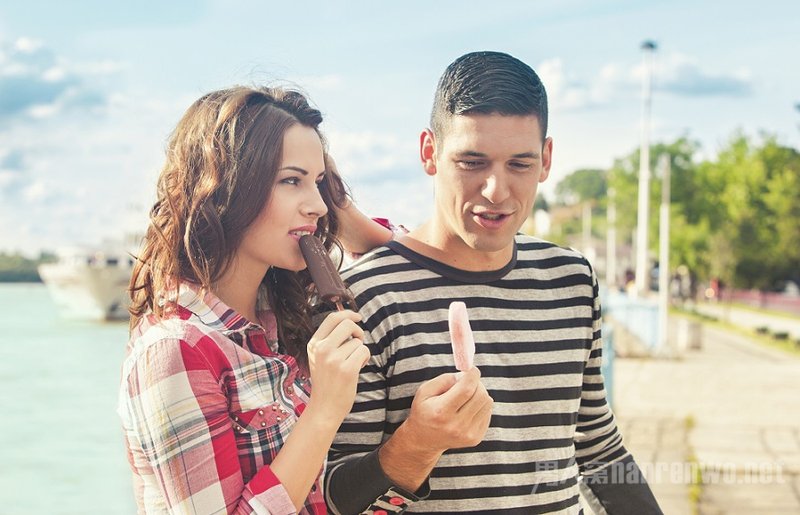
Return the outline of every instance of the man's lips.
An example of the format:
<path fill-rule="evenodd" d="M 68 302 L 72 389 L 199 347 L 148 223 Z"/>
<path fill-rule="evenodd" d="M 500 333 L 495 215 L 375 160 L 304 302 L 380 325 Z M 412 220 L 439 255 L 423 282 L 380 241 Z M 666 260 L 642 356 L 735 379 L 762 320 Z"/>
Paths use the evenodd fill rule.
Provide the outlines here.
<path fill-rule="evenodd" d="M 496 229 L 502 227 L 506 221 L 510 219 L 512 213 L 492 211 L 481 211 L 477 212 L 473 212 L 473 220 L 479 225 L 485 228 L 492 229 Z"/>
<path fill-rule="evenodd" d="M 490 220 L 498 220 L 507 217 L 512 214 L 507 212 L 491 211 L 477 211 L 472 213 L 482 218 Z"/>

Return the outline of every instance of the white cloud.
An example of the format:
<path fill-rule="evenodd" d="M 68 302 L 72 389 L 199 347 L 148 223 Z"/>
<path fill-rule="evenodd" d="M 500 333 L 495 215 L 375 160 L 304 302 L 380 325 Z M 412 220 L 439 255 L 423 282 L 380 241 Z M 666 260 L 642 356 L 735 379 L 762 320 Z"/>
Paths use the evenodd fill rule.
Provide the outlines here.
<path fill-rule="evenodd" d="M 19 37 L 13 44 L 13 48 L 18 51 L 24 53 L 31 53 L 35 52 L 43 47 L 43 43 L 41 41 L 26 37 Z"/>
<path fill-rule="evenodd" d="M 395 134 L 378 133 L 369 131 L 349 132 L 339 131 L 331 131 L 327 136 L 330 143 L 330 150 L 337 163 L 338 168 L 347 180 L 359 179 L 363 181 L 372 180 L 386 180 L 387 176 L 406 169 L 413 165 L 413 157 L 416 151 L 412 142 L 401 141 L 399 137 Z"/>
<path fill-rule="evenodd" d="M 605 105 L 611 102 L 619 95 L 620 89 L 627 89 L 629 85 L 626 80 L 621 66 L 616 63 L 609 63 L 603 66 L 598 74 L 588 78 L 580 78 L 565 70 L 565 66 L 560 58 L 543 61 L 537 68 L 540 77 L 547 88 L 549 104 L 553 111 L 571 111 L 592 108 Z"/>
<path fill-rule="evenodd" d="M 631 93 L 638 94 L 645 71 L 644 64 L 627 65 L 616 62 L 607 63 L 600 68 L 599 72 L 590 76 L 578 76 L 568 68 L 560 57 L 542 61 L 537 70 L 547 89 L 550 106 L 553 111 L 577 111 L 611 105 L 621 101 L 629 101 Z M 711 70 L 696 58 L 678 53 L 670 53 L 662 56 L 656 55 L 653 73 L 653 85 L 654 89 L 681 96 L 734 96 L 748 95 L 752 89 L 752 73 L 746 68 L 723 72 Z"/>
<path fill-rule="evenodd" d="M 83 110 L 64 116 L 57 112 L 44 119 L 19 118 L 5 130 L 0 132 L 0 232 L 3 236 L 0 250 L 15 249 L 34 255 L 40 250 L 78 243 L 93 244 L 105 238 L 119 237 L 126 230 L 144 230 L 143 221 L 134 227 L 127 221 L 133 218 L 132 212 L 137 211 L 136 221 L 142 221 L 155 192 L 155 178 L 163 161 L 164 141 L 180 115 L 179 101 L 160 99 L 149 96 L 143 99 L 116 94 L 117 99 L 101 117 L 88 110 Z"/>
<path fill-rule="evenodd" d="M 46 81 L 51 82 L 58 82 L 62 81 L 66 78 L 67 74 L 66 70 L 60 66 L 55 66 L 46 70 L 41 74 L 41 78 Z"/>
<path fill-rule="evenodd" d="M 26 201 L 33 202 L 38 202 L 44 200 L 47 196 L 48 190 L 46 185 L 43 180 L 37 180 L 28 186 L 23 190 L 23 197 Z"/>
<path fill-rule="evenodd" d="M 656 61 L 654 87 L 675 94 L 685 96 L 698 96 L 731 95 L 735 96 L 748 95 L 752 89 L 752 78 L 750 72 L 745 68 L 727 72 L 716 71 L 703 64 L 696 58 L 678 53 L 671 53 Z M 644 66 L 640 65 L 635 70 L 634 77 L 640 80 L 644 71 Z"/>
<path fill-rule="evenodd" d="M 107 76 L 114 73 L 115 69 L 111 62 L 103 63 L 90 63 L 74 65 L 67 60 L 55 54 L 41 42 L 26 38 L 20 38 L 11 43 L 0 42 L 0 113 L 1 125 L 7 125 L 17 118 L 46 119 L 73 108 L 81 109 L 102 107 L 106 100 L 101 90 L 102 86 L 96 79 L 101 72 Z M 90 76 L 94 78 L 90 81 L 86 79 Z"/>

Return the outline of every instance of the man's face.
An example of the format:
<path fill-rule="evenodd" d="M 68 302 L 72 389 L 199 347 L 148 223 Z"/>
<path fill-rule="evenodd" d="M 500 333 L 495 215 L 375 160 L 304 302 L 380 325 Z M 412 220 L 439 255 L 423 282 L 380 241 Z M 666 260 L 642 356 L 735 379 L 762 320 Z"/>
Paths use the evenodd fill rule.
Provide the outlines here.
<path fill-rule="evenodd" d="M 500 260 L 502 267 L 510 258 L 515 235 L 531 212 L 539 183 L 547 178 L 551 165 L 552 139 L 543 140 L 538 118 L 534 116 L 476 115 L 455 115 L 437 140 L 429 130 L 421 136 L 421 155 L 426 172 L 434 177 L 436 209 L 434 219 L 434 238 L 441 243 L 442 250 L 462 253 L 465 264 Z"/>

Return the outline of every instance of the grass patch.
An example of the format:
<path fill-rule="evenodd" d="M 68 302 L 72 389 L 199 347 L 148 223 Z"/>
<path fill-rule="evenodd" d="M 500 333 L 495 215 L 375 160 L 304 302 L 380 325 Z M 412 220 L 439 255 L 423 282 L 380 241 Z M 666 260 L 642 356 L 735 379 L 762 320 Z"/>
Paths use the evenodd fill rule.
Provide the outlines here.
<path fill-rule="evenodd" d="M 699 511 L 702 494 L 703 480 L 702 473 L 699 462 L 693 452 L 686 459 L 690 466 L 691 474 L 690 483 L 688 489 L 688 493 L 690 508 L 692 515 L 697 515 L 701 512 Z"/>
<path fill-rule="evenodd" d="M 702 495 L 703 478 L 699 462 L 694 452 L 690 450 L 686 460 L 690 467 L 691 473 L 690 483 L 688 487 L 688 493 L 690 508 L 692 515 L 699 515 L 700 502 Z M 687 433 L 691 431 L 695 426 L 696 422 L 692 414 L 688 414 L 685 419 L 684 422 Z"/>
<path fill-rule="evenodd" d="M 684 421 L 685 425 L 686 431 L 689 432 L 695 427 L 696 423 L 696 422 L 693 415 L 691 414 L 690 414 L 686 416 Z"/>
<path fill-rule="evenodd" d="M 800 320 L 800 314 L 794 314 L 784 311 L 761 308 L 738 302 L 734 302 L 722 301 L 719 305 L 723 307 L 727 305 L 731 307 L 748 311 L 787 319 Z"/>
<path fill-rule="evenodd" d="M 674 306 L 670 308 L 670 313 L 686 316 L 698 321 L 720 328 L 741 334 L 750 338 L 754 342 L 772 348 L 780 350 L 796 357 L 800 357 L 800 339 L 793 340 L 783 333 L 778 333 L 781 337 L 779 338 L 769 333 L 769 328 L 764 326 L 758 328 L 754 330 L 749 329 L 702 314 L 694 310 L 689 310 Z"/>

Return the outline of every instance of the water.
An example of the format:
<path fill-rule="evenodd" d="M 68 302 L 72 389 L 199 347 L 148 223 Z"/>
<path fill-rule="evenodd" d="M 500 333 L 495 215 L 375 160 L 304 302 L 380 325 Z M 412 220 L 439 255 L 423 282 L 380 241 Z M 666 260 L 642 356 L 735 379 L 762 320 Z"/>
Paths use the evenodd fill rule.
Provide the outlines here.
<path fill-rule="evenodd" d="M 43 284 L 0 284 L 0 515 L 30 514 L 93 514 L 126 515 L 135 513 L 130 471 L 127 461 L 120 424 L 115 410 L 121 362 L 127 337 L 127 323 L 85 323 L 60 320 Z"/>

